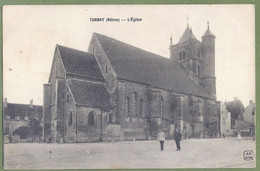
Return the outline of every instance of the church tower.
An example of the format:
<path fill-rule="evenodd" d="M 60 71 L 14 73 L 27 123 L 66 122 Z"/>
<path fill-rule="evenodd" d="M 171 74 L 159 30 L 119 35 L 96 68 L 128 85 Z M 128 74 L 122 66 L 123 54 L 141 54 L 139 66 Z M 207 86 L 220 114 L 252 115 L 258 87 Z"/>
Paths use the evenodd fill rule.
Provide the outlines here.
<path fill-rule="evenodd" d="M 192 79 L 198 84 L 202 84 L 208 89 L 212 96 L 216 96 L 216 88 L 215 65 L 215 35 L 211 33 L 208 22 L 208 27 L 205 33 L 202 37 L 202 41 L 197 40 L 191 29 L 188 24 L 183 34 L 177 44 L 172 45 L 172 36 L 170 39 L 170 57 L 173 61 L 181 63 L 187 71 Z"/>
<path fill-rule="evenodd" d="M 194 79 L 199 85 L 199 79 L 201 76 L 201 42 L 198 40 L 196 38 L 188 24 L 187 23 L 187 27 L 184 32 L 177 44 L 173 45 L 171 43 L 170 48 L 170 57 L 173 61 L 181 63 L 185 68 L 188 72 L 191 78 Z"/>
<path fill-rule="evenodd" d="M 205 33 L 202 37 L 201 49 L 202 57 L 202 63 L 203 61 L 202 70 L 202 75 L 201 80 L 204 84 L 209 90 L 211 94 L 211 95 L 216 96 L 216 86 L 215 67 L 215 35 L 212 33 L 211 32 L 209 28 L 209 21 L 208 23 L 208 27 Z"/>

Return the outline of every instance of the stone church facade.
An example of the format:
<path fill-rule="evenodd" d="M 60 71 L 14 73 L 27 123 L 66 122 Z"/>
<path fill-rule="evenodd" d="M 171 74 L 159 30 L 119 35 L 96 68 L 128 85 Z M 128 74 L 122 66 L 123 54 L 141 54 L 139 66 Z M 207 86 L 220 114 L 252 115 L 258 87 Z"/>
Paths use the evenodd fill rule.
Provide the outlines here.
<path fill-rule="evenodd" d="M 180 129 L 184 138 L 198 138 L 213 137 L 219 134 L 219 105 L 216 100 L 215 55 L 215 36 L 210 32 L 209 27 L 202 37 L 202 41 L 197 40 L 188 25 L 179 42 L 174 45 L 170 44 L 170 59 L 151 53 L 101 34 L 93 33 L 87 52 L 77 50 L 57 45 L 55 51 L 48 84 L 44 84 L 44 126 L 45 138 L 49 138 L 52 142 L 67 143 L 124 140 L 143 140 L 156 138 L 158 131 L 164 130 L 168 139 L 173 138 L 174 128 Z"/>

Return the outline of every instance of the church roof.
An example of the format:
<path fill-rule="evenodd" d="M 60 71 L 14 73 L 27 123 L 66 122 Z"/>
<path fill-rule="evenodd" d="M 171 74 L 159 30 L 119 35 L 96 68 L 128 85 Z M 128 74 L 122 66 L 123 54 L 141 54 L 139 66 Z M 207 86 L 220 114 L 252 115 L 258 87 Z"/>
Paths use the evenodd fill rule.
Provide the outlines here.
<path fill-rule="evenodd" d="M 107 91 L 104 85 L 99 83 L 94 83 L 76 80 L 69 80 L 69 83 L 68 83 L 71 90 L 74 98 L 76 102 L 76 104 L 85 106 L 94 107 L 110 107 L 112 106 L 110 102 L 110 96 Z"/>
<path fill-rule="evenodd" d="M 202 37 L 210 36 L 214 36 L 215 38 L 215 35 L 211 32 L 209 28 L 207 30 Z"/>
<path fill-rule="evenodd" d="M 96 78 L 104 80 L 103 76 L 102 75 L 97 62 L 93 54 L 78 50 L 77 50 L 59 45 L 57 45 L 58 51 L 59 49 L 60 56 L 62 60 L 66 73 L 68 73 L 78 75 L 82 75 L 86 77 L 92 78 Z"/>
<path fill-rule="evenodd" d="M 190 77 L 188 73 L 182 65 L 169 59 L 146 51 L 130 45 L 109 37 L 100 34 L 94 33 L 95 34 L 103 49 L 107 56 L 117 75 L 120 78 L 150 85 L 184 94 L 191 94 L 210 98 L 214 98 L 204 86 L 196 84 Z"/>
<path fill-rule="evenodd" d="M 183 34 L 178 42 L 178 43 L 182 43 L 187 41 L 191 39 L 196 39 L 195 35 L 193 34 L 192 29 L 188 28 L 190 27 L 188 25 L 187 27 Z"/>

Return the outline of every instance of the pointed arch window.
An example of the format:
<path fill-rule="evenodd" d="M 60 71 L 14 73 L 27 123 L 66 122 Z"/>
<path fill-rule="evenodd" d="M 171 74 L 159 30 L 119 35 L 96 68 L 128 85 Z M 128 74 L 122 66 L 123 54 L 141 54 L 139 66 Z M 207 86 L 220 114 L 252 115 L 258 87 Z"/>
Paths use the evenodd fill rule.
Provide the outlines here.
<path fill-rule="evenodd" d="M 164 100 L 162 94 L 160 97 L 160 112 L 161 118 L 164 118 Z"/>
<path fill-rule="evenodd" d="M 95 124 L 95 116 L 94 112 L 91 111 L 88 116 L 88 125 L 90 126 L 94 126 Z"/>
<path fill-rule="evenodd" d="M 126 97 L 125 100 L 125 116 L 128 116 L 129 114 L 129 97 Z"/>

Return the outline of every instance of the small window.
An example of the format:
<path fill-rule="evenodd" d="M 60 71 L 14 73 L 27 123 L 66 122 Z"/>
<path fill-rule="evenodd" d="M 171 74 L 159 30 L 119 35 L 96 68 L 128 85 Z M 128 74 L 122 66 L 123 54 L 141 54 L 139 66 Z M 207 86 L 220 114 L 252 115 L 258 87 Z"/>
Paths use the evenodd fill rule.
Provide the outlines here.
<path fill-rule="evenodd" d="M 198 65 L 198 76 L 200 76 L 200 67 Z"/>
<path fill-rule="evenodd" d="M 70 97 L 71 96 L 67 95 L 67 103 L 71 102 L 70 101 Z"/>
<path fill-rule="evenodd" d="M 94 120 L 95 122 L 94 118 L 95 120 L 95 114 L 92 112 L 90 112 L 88 116 L 88 125 L 93 126 L 94 126 L 94 122 L 95 124 Z"/>
<path fill-rule="evenodd" d="M 72 112 L 70 110 L 69 122 L 69 126 L 72 126 Z"/>
<path fill-rule="evenodd" d="M 95 52 L 95 48 L 93 46 L 93 55 Z"/>
<path fill-rule="evenodd" d="M 108 71 L 108 68 L 106 64 L 105 69 L 106 75 Z"/>
<path fill-rule="evenodd" d="M 181 62 L 182 60 L 182 53 L 179 53 L 179 56 Z"/>
<path fill-rule="evenodd" d="M 183 52 L 183 60 L 185 60 L 185 52 Z"/>

